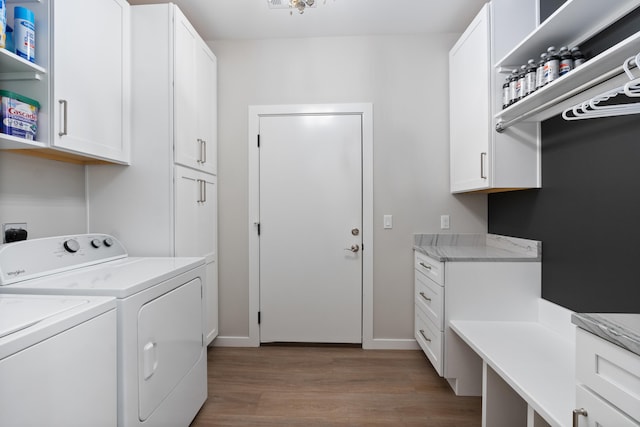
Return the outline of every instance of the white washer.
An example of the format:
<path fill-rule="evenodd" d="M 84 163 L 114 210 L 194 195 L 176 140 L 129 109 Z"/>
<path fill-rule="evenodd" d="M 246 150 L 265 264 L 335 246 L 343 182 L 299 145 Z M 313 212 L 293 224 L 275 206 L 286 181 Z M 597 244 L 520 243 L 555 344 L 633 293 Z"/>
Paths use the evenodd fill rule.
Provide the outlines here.
<path fill-rule="evenodd" d="M 117 424 L 116 343 L 116 304 L 114 298 L 96 297 L 17 295 L 0 295 L 0 426 L 13 427 L 27 427 L 44 426 L 67 427 L 96 426 L 113 427 Z"/>
<path fill-rule="evenodd" d="M 205 258 L 164 258 L 128 257 L 126 251 L 119 241 L 111 236 L 100 234 L 88 234 L 31 240 L 0 246 L 0 293 L 9 294 L 83 295 L 116 297 L 117 311 L 118 375 L 118 425 L 123 427 L 136 426 L 188 426 L 207 398 L 206 349 L 204 343 L 204 312 L 203 285 L 205 281 Z"/>

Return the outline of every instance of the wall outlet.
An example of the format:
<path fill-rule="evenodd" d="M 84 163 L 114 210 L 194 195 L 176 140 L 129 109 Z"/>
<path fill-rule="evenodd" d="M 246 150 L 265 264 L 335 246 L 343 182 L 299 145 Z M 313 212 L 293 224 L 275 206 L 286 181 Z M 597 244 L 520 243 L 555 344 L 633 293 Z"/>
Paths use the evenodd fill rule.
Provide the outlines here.
<path fill-rule="evenodd" d="M 5 223 L 2 225 L 3 237 L 3 243 L 8 243 L 27 239 L 27 225 L 26 221 L 21 223 Z"/>
<path fill-rule="evenodd" d="M 440 225 L 441 229 L 449 229 L 450 227 L 450 216 L 448 215 L 441 215 L 440 220 Z"/>

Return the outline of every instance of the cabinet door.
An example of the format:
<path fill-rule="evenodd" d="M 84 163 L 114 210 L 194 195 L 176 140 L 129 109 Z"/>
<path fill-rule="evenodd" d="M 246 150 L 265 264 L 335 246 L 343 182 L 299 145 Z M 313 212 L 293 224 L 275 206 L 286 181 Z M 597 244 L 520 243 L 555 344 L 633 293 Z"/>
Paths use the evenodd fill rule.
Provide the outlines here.
<path fill-rule="evenodd" d="M 179 166 L 175 166 L 175 256 L 192 256 L 205 257 L 207 265 L 207 277 L 205 287 L 206 325 L 206 337 L 209 344 L 217 334 L 218 325 L 217 237 L 217 182 L 215 176 Z"/>
<path fill-rule="evenodd" d="M 196 51 L 196 59 L 197 65 L 196 70 L 198 87 L 196 92 L 197 98 L 197 108 L 196 112 L 197 126 L 197 137 L 201 146 L 202 151 L 198 162 L 198 168 L 208 173 L 217 174 L 217 168 L 217 67 L 217 61 L 215 56 L 203 41 L 199 41 Z"/>
<path fill-rule="evenodd" d="M 196 79 L 196 58 L 198 35 L 193 27 L 176 6 L 174 20 L 175 20 L 174 77 L 175 162 L 193 168 L 199 168 L 202 148 L 198 137 L 197 120 L 197 89 L 198 83 Z"/>
<path fill-rule="evenodd" d="M 130 118 L 130 60 L 130 6 L 126 0 L 66 0 L 53 3 L 53 86 L 51 108 L 54 118 L 52 145 L 58 148 L 122 163 L 129 163 Z"/>
<path fill-rule="evenodd" d="M 451 192 L 475 190 L 488 188 L 490 184 L 491 163 L 490 140 L 491 136 L 490 119 L 490 6 L 486 4 L 451 50 L 449 55 L 450 75 L 450 169 Z"/>
<path fill-rule="evenodd" d="M 176 7 L 175 22 L 175 82 L 174 86 L 175 114 L 175 143 L 176 147 L 175 162 L 179 164 L 210 173 L 215 175 L 217 160 L 217 144 L 216 135 L 217 131 L 216 92 L 216 58 L 208 47 L 180 11 Z"/>
<path fill-rule="evenodd" d="M 640 423 L 634 421 L 588 390 L 581 386 L 576 386 L 576 407 L 585 409 L 587 412 L 587 416 L 580 416 L 578 426 L 581 427 L 639 427 Z"/>

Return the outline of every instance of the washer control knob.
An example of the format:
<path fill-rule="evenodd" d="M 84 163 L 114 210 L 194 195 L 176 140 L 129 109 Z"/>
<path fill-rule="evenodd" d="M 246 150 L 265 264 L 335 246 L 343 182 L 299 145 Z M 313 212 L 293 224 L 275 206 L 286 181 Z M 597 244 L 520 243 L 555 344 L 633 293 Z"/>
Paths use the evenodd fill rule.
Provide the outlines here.
<path fill-rule="evenodd" d="M 113 239 L 112 239 L 108 237 L 106 238 L 105 238 L 103 242 L 106 247 L 110 247 L 114 244 Z"/>
<path fill-rule="evenodd" d="M 76 253 L 80 248 L 80 246 L 77 240 L 73 239 L 68 239 L 70 240 L 65 241 L 63 245 L 65 250 L 68 252 L 72 253 Z"/>
<path fill-rule="evenodd" d="M 98 239 L 93 239 L 91 242 L 92 247 L 97 248 L 101 247 L 102 243 L 102 241 Z"/>

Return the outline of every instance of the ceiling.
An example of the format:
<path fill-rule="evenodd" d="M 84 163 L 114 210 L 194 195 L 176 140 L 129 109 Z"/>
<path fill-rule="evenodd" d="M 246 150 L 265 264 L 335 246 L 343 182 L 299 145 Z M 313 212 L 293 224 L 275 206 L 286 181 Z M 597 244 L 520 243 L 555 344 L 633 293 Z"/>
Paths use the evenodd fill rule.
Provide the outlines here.
<path fill-rule="evenodd" d="M 173 0 L 180 8 L 205 40 L 289 38 L 395 34 L 435 33 L 449 32 L 461 33 L 487 0 L 316 0 L 316 8 L 308 9 L 301 16 L 295 9 L 291 15 L 289 9 L 270 9 L 268 0 Z M 168 3 L 170 0 L 128 0 L 131 5 L 158 3 Z"/>

